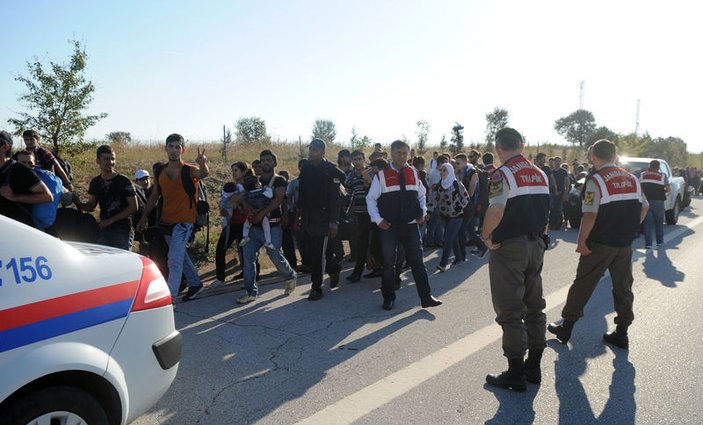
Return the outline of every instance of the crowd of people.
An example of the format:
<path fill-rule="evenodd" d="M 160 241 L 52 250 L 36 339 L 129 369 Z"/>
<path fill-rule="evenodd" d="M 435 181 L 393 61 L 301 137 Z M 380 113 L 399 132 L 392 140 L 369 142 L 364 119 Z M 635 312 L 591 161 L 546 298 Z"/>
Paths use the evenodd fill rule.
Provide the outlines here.
<path fill-rule="evenodd" d="M 285 282 L 284 293 L 294 292 L 299 273 L 311 274 L 310 302 L 322 299 L 324 275 L 329 276 L 329 289 L 339 285 L 347 240 L 353 269 L 344 279 L 351 284 L 364 279 L 381 278 L 382 309 L 392 311 L 403 269 L 410 268 L 422 308 L 439 306 L 443 302 L 433 296 L 422 250 L 441 248 L 437 274 L 468 260 L 470 255 L 483 259 L 488 253 L 492 301 L 503 332 L 503 350 L 510 366 L 506 372 L 486 376 L 487 384 L 524 392 L 527 382 L 540 383 L 540 363 L 547 329 L 565 344 L 593 289 L 607 268 L 613 280 L 617 330 L 604 336 L 605 341 L 623 349 L 629 346 L 627 330 L 633 319 L 631 246 L 643 222 L 646 248 L 663 245 L 663 203 L 670 185 L 655 159 L 638 178 L 617 166 L 616 145 L 604 139 L 597 142 L 587 151 L 588 162 L 569 164 L 539 152 L 532 160 L 523 155 L 523 138 L 515 129 L 505 128 L 496 133 L 496 152 L 433 153 L 428 162 L 403 141 L 395 140 L 387 153 L 379 143 L 368 156 L 361 150 L 340 150 L 335 164 L 326 158 L 327 143 L 319 138 L 310 141 L 308 158 L 298 162 L 298 178 L 279 170 L 276 153 L 265 148 L 253 162 L 238 161 L 231 164 L 231 180 L 223 184 L 217 208 L 222 216 L 222 231 L 217 243 L 215 264 L 217 283 L 226 283 L 227 251 L 234 243 L 242 269 L 232 280 L 243 279 L 245 293 L 235 300 L 242 305 L 256 301 L 259 291 L 259 254 L 263 248 Z M 115 150 L 106 144 L 97 148 L 95 160 L 100 173 L 91 180 L 85 199 L 73 192 L 72 176 L 65 162 L 43 147 L 38 132 L 29 129 L 22 134 L 25 148 L 14 152 L 12 135 L 0 131 L 0 214 L 68 240 L 65 227 L 95 228 L 92 242 L 130 251 L 137 240 L 140 252 L 151 257 L 162 269 L 174 300 L 185 287 L 184 302 L 195 298 L 204 287 L 187 248 L 198 223 L 201 181 L 210 173 L 204 150 L 197 148 L 196 166 L 183 162 L 186 145 L 183 136 L 173 133 L 165 139 L 166 161 L 155 163 L 151 170 L 136 170 L 133 180 L 117 171 Z M 577 249 L 581 260 L 560 321 L 546 326 L 541 280 L 544 253 L 549 245 L 548 231 L 562 230 L 566 224 L 579 230 Z M 90 214 L 99 207 L 99 220 Z M 86 218 L 80 224 L 75 215 Z"/>

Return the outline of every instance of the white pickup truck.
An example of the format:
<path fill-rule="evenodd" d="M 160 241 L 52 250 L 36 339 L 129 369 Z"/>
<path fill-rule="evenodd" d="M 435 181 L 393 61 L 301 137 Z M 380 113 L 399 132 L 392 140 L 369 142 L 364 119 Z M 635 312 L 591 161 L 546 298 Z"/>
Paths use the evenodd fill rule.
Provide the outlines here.
<path fill-rule="evenodd" d="M 619 164 L 639 178 L 641 172 L 647 170 L 651 161 L 657 159 L 660 163 L 660 171 L 667 176 L 671 186 L 671 190 L 667 194 L 667 198 L 665 202 L 665 211 L 666 209 L 665 219 L 667 224 L 676 224 L 680 213 L 685 204 L 686 194 L 686 184 L 684 178 L 679 176 L 673 176 L 671 169 L 666 160 L 655 158 L 627 157 L 620 157 Z"/>

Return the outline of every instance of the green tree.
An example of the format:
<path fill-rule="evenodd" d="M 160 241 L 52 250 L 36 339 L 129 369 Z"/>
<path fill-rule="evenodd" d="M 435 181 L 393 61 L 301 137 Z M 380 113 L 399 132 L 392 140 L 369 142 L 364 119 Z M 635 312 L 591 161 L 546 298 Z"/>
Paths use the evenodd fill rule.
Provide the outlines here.
<path fill-rule="evenodd" d="M 358 149 L 359 139 L 356 127 L 352 127 L 350 141 L 350 146 L 352 151 L 356 149 Z"/>
<path fill-rule="evenodd" d="M 117 131 L 106 134 L 106 138 L 111 145 L 124 146 L 132 142 L 131 132 Z"/>
<path fill-rule="evenodd" d="M 359 140 L 357 147 L 357 149 L 362 150 L 363 150 L 369 147 L 373 143 L 372 139 L 365 135 Z"/>
<path fill-rule="evenodd" d="M 452 129 L 452 134 L 450 147 L 450 151 L 455 154 L 462 152 L 464 147 L 464 138 L 463 133 L 464 127 L 460 124 L 457 121 Z"/>
<path fill-rule="evenodd" d="M 680 138 L 671 136 L 665 138 L 661 137 L 654 139 L 646 152 L 646 156 L 665 159 L 671 167 L 686 167 L 688 164 L 688 157 L 687 146 L 684 140 Z"/>
<path fill-rule="evenodd" d="M 223 162 L 227 163 L 227 153 L 229 145 L 232 143 L 232 134 L 231 130 L 224 125 L 223 126 L 223 138 L 220 140 L 222 144 L 221 151 Z"/>
<path fill-rule="evenodd" d="M 243 144 L 267 143 L 270 141 L 270 137 L 266 131 L 266 125 L 264 120 L 258 117 L 245 117 L 239 119 L 235 125 L 236 133 L 236 143 Z"/>
<path fill-rule="evenodd" d="M 495 137 L 497 131 L 507 126 L 509 119 L 509 112 L 505 109 L 499 107 L 495 107 L 494 110 L 486 115 L 486 120 L 485 151 L 490 152 L 494 151 Z"/>
<path fill-rule="evenodd" d="M 575 144 L 578 143 L 579 147 L 582 147 L 596 127 L 595 119 L 593 115 L 590 111 L 580 109 L 567 116 L 556 120 L 554 127 L 557 132 L 564 137 L 571 143 Z"/>
<path fill-rule="evenodd" d="M 14 78 L 26 86 L 27 91 L 19 96 L 18 101 L 27 111 L 17 113 L 18 117 L 9 119 L 8 123 L 14 126 L 17 135 L 25 129 L 34 129 L 52 142 L 54 150 L 58 154 L 61 145 L 83 140 L 86 130 L 105 117 L 106 113 L 94 115 L 84 115 L 85 111 L 93 100 L 94 85 L 85 76 L 88 55 L 78 40 L 72 40 L 73 52 L 67 63 L 62 64 L 51 61 L 47 70 L 36 56 L 32 62 L 27 62 L 28 76 L 19 75 Z"/>
<path fill-rule="evenodd" d="M 416 123 L 418 128 L 416 132 L 417 138 L 417 153 L 420 157 L 425 154 L 427 150 L 426 146 L 427 144 L 428 136 L 430 129 L 430 124 L 425 120 L 420 120 Z"/>
<path fill-rule="evenodd" d="M 439 144 L 440 150 L 442 152 L 444 152 L 446 149 L 448 145 L 448 141 L 446 139 L 446 134 L 443 134 Z"/>
<path fill-rule="evenodd" d="M 618 139 L 620 136 L 605 126 L 600 126 L 593 131 L 588 137 L 585 146 L 587 148 L 589 147 L 597 141 L 602 139 L 606 139 L 612 142 L 617 144 Z"/>
<path fill-rule="evenodd" d="M 333 143 L 336 137 L 336 128 L 334 122 L 330 120 L 319 119 L 315 121 L 312 130 L 312 138 L 319 138 L 323 140 L 327 143 Z"/>

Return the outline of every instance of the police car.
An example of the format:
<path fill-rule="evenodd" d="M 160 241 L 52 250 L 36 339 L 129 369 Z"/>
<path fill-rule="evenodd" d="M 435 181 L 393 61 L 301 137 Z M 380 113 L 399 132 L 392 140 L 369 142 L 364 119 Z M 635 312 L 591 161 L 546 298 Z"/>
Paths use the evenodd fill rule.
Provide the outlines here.
<path fill-rule="evenodd" d="M 170 386 L 176 375 L 181 352 L 181 335 L 175 329 L 172 301 L 167 284 L 155 264 L 148 259 L 126 251 L 90 244 L 66 243 L 0 215 L 0 360 L 0 424 L 84 424 L 113 425 L 130 423 L 157 402 Z"/>

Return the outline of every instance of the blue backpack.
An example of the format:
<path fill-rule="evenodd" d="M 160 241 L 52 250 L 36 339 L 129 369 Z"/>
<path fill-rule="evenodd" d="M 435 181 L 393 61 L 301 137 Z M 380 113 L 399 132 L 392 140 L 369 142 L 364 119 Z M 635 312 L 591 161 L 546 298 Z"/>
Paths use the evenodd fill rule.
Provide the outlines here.
<path fill-rule="evenodd" d="M 59 177 L 49 171 L 44 170 L 37 166 L 33 170 L 38 175 L 42 182 L 46 185 L 53 196 L 53 202 L 42 203 L 32 205 L 32 218 L 35 227 L 42 230 L 54 224 L 56 218 L 58 206 L 63 189 L 63 183 Z"/>

